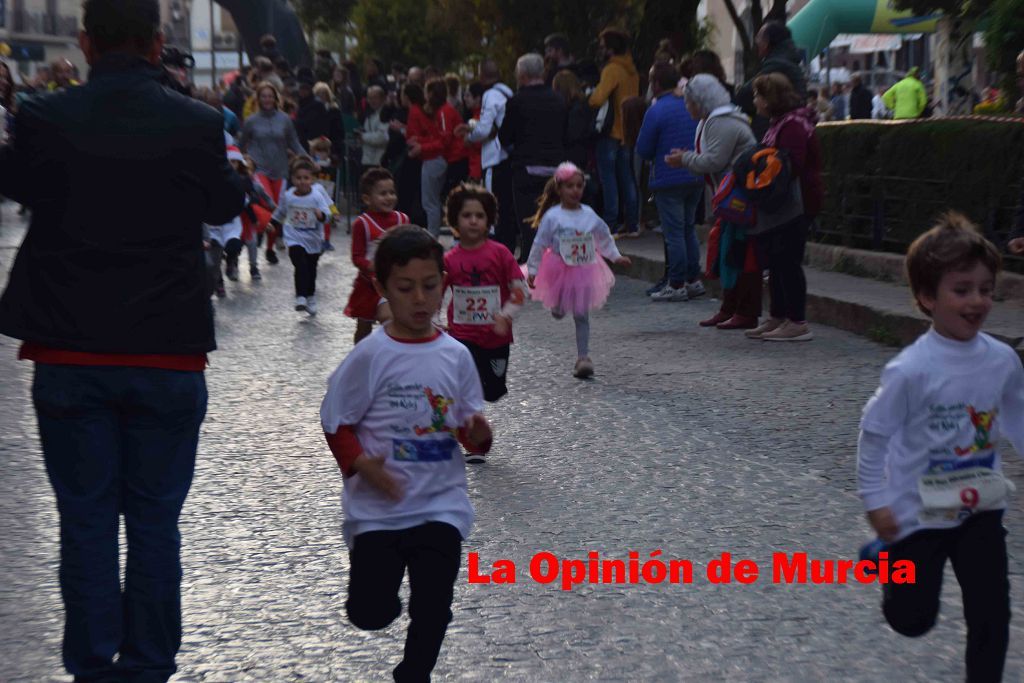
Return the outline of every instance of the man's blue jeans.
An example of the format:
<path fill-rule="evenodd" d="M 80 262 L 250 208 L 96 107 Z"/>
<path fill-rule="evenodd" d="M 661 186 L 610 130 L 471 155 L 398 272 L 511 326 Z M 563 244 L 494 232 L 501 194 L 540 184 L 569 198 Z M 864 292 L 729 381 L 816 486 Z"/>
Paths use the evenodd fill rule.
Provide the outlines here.
<path fill-rule="evenodd" d="M 667 255 L 668 283 L 675 288 L 687 282 L 691 282 L 700 276 L 700 249 L 695 230 L 696 211 L 703 192 L 703 183 L 655 190 L 654 194 L 656 206 L 660 217 Z"/>
<path fill-rule="evenodd" d="M 179 514 L 192 481 L 199 431 L 208 404 L 204 373 L 145 368 L 72 366 L 37 363 L 32 390 L 47 472 L 56 497 L 60 521 L 60 586 L 65 607 L 64 666 L 80 681 L 166 681 L 176 670 L 174 659 L 181 643 L 180 558 Z M 120 584 L 118 535 L 119 514 L 124 514 L 128 550 L 123 593 Z"/>
<path fill-rule="evenodd" d="M 604 210 L 603 219 L 614 233 L 618 224 L 620 192 L 624 201 L 623 223 L 630 232 L 638 226 L 639 214 L 637 189 L 630 164 L 628 151 L 621 142 L 609 137 L 601 137 L 596 144 L 596 156 L 599 178 L 601 183 L 604 200 Z"/>

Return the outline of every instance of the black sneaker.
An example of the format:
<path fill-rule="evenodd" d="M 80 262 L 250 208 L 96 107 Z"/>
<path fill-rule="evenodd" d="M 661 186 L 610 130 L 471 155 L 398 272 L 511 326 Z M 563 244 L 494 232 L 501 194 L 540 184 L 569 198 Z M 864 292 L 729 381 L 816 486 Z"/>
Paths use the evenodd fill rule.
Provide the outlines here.
<path fill-rule="evenodd" d="M 273 249 L 268 249 L 266 252 L 266 257 L 269 264 L 274 265 L 278 264 L 279 260 L 277 255 Z"/>

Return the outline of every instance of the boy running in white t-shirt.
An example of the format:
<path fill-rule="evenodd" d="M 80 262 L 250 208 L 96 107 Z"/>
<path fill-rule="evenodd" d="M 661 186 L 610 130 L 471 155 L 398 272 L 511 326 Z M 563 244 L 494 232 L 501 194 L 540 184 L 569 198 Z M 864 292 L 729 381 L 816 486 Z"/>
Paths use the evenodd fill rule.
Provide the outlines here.
<path fill-rule="evenodd" d="M 967 628 L 966 669 L 968 681 L 1000 681 L 1007 649 L 1010 613 L 1007 551 L 1002 516 L 1012 484 L 1004 477 L 995 444 L 1006 435 L 1020 454 L 1024 452 L 1024 368 L 1013 349 L 980 331 L 993 304 L 994 281 L 1001 264 L 999 253 L 961 214 L 949 213 L 910 246 L 906 260 L 908 278 L 919 308 L 933 320 L 932 327 L 884 368 L 880 387 L 864 408 L 858 450 L 859 489 L 869 522 L 884 543 L 890 561 L 911 560 L 916 566 L 915 584 L 884 584 L 883 613 L 894 630 L 912 638 L 927 633 L 936 622 L 944 567 L 949 558 L 961 587 Z"/>
<path fill-rule="evenodd" d="M 400 614 L 399 588 L 407 568 L 410 576 L 410 622 L 403 661 L 394 671 L 395 680 L 428 681 L 450 620 L 454 586 L 461 562 L 461 541 L 468 536 L 475 515 L 467 493 L 465 467 L 458 441 L 470 449 L 489 450 L 492 431 L 482 413 L 484 395 L 470 350 L 432 325 L 443 294 L 443 248 L 427 231 L 415 226 L 399 226 L 388 232 L 379 244 L 374 261 L 378 292 L 387 298 L 392 319 L 356 345 L 329 380 L 321 411 L 322 429 L 344 475 L 344 537 L 351 551 L 347 613 L 353 625 L 365 630 L 383 629 Z"/>
<path fill-rule="evenodd" d="M 314 174 L 317 166 L 307 157 L 297 157 L 290 165 L 290 179 L 293 186 L 283 194 L 270 222 L 275 230 L 283 229 L 283 234 L 290 258 L 294 266 L 295 310 L 305 311 L 310 315 L 315 315 L 317 311 L 315 295 L 318 260 L 323 251 L 324 237 L 324 225 L 331 216 L 331 202 L 322 192 L 313 190 Z"/>

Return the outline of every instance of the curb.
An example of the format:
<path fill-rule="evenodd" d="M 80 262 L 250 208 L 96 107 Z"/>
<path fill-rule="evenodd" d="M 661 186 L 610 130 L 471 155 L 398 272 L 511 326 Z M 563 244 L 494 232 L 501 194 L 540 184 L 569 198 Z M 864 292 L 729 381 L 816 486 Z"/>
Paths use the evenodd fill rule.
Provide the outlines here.
<path fill-rule="evenodd" d="M 807 318 L 812 322 L 844 330 L 888 346 L 902 347 L 910 344 L 931 326 L 929 321 L 908 315 L 896 314 L 864 304 L 842 300 L 808 291 L 807 298 Z M 663 261 L 629 253 L 632 264 L 628 266 L 612 265 L 612 270 L 617 274 L 654 283 L 660 280 L 664 272 Z M 994 338 L 1009 344 L 1024 361 L 1024 349 L 1019 338 L 1009 338 L 995 333 Z M 721 299 L 721 286 L 717 280 L 706 280 L 704 284 L 710 294 Z M 765 288 L 765 300 L 770 296 Z"/>

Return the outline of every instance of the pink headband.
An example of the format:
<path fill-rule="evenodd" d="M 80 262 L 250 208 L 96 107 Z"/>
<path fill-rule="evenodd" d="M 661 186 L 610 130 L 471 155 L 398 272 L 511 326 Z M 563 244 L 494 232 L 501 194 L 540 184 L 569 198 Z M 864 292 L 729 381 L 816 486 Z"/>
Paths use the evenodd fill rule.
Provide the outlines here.
<path fill-rule="evenodd" d="M 554 176 L 557 182 L 561 183 L 569 180 L 576 175 L 584 176 L 583 172 L 574 164 L 571 162 L 563 162 L 556 169 Z"/>

